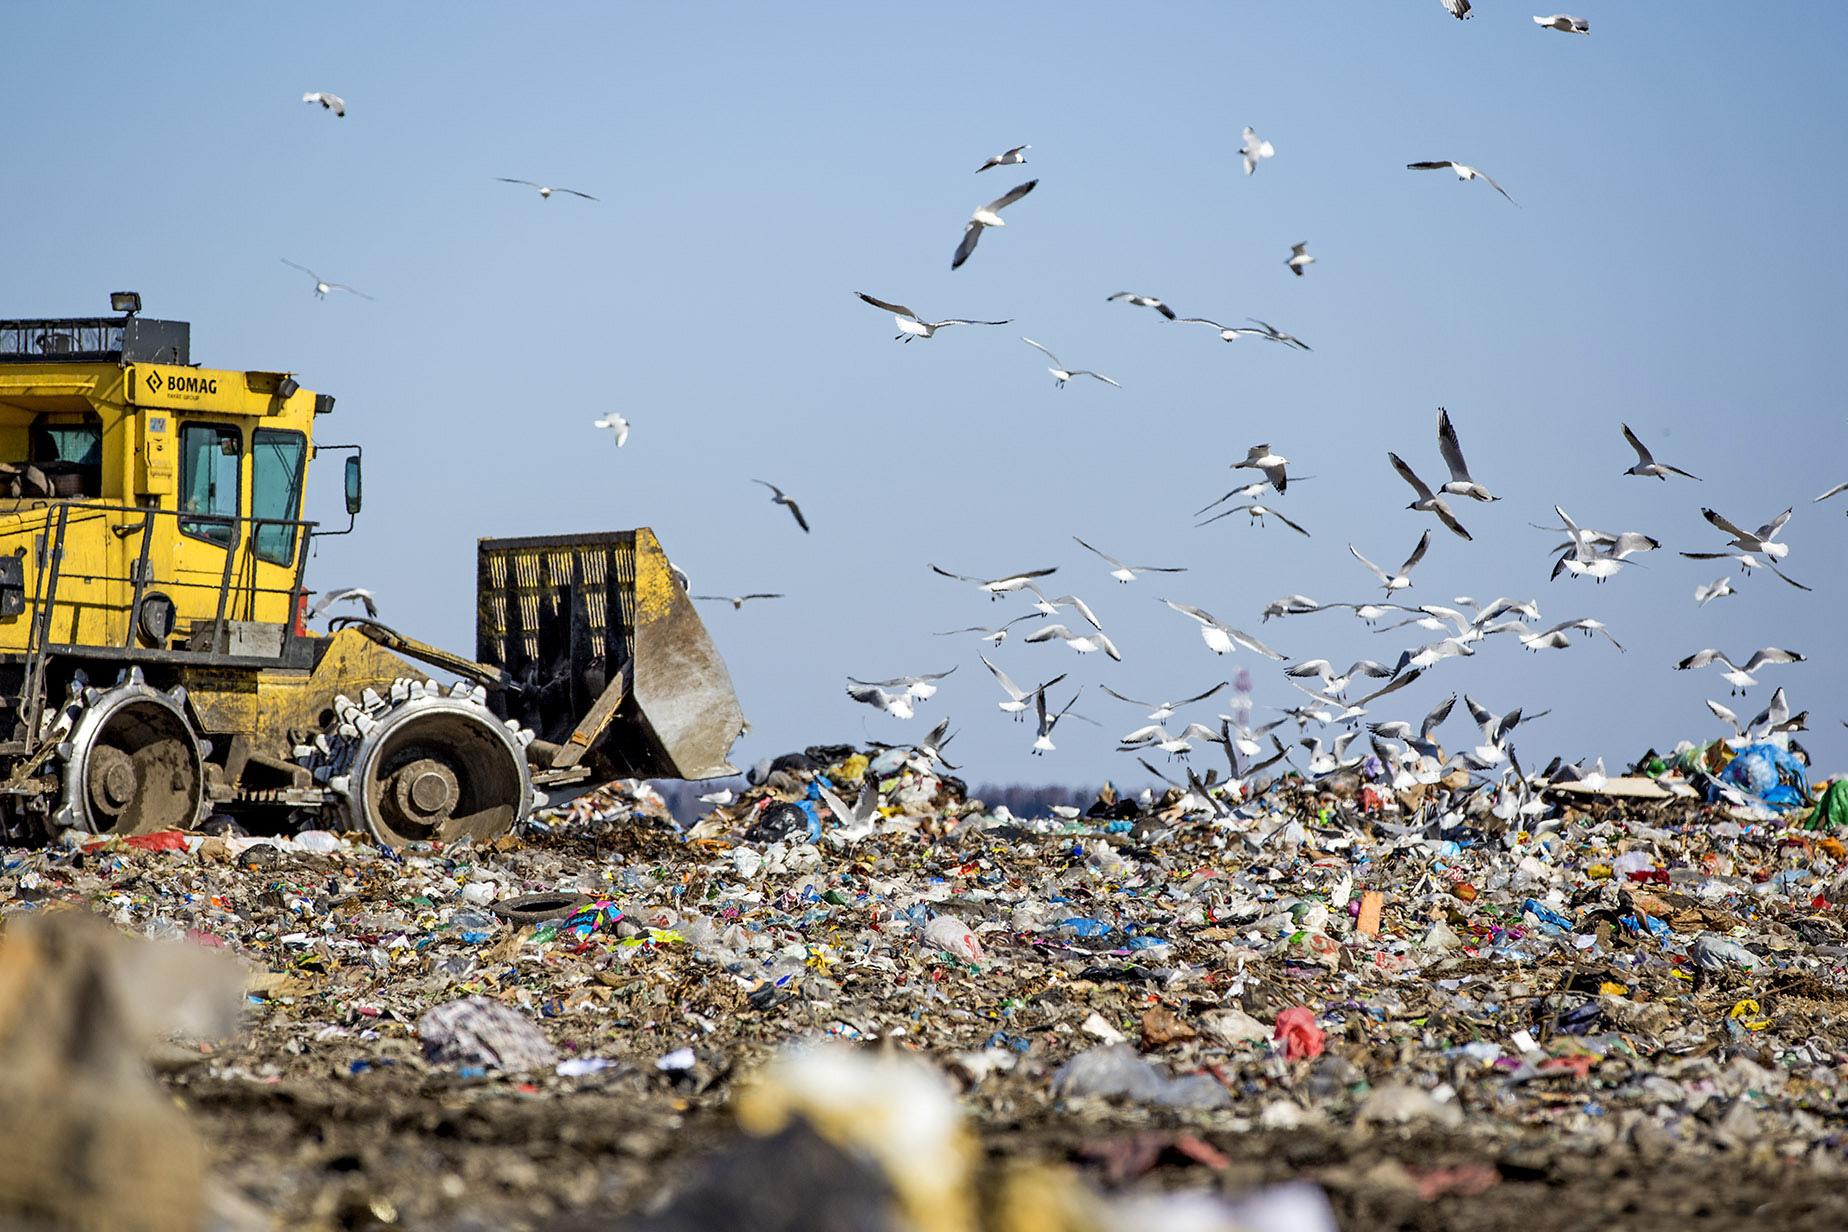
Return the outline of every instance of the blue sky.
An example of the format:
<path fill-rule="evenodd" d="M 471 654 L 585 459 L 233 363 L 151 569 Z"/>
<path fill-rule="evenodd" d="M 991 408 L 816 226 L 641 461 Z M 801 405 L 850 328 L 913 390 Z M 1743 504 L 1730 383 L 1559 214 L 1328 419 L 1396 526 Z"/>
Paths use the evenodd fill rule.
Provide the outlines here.
<path fill-rule="evenodd" d="M 1389 448 L 1439 479 L 1433 408 L 1449 407 L 1476 476 L 1506 499 L 1461 510 L 1474 544 L 1438 532 L 1407 599 L 1537 598 L 1548 620 L 1603 618 L 1629 652 L 1599 642 L 1534 657 L 1506 638 L 1438 669 L 1378 712 L 1418 714 L 1453 689 L 1500 709 L 1554 707 L 1522 740 L 1523 757 L 1631 754 L 1718 731 L 1700 699 L 1727 696 L 1717 675 L 1669 670 L 1693 649 L 1789 645 L 1812 661 L 1767 672 L 1747 715 L 1780 683 L 1814 716 L 1809 748 L 1839 766 L 1848 662 L 1837 635 L 1848 498 L 1808 503 L 1847 474 L 1839 329 L 1843 275 L 1844 10 L 1584 2 L 1590 39 L 1543 31 L 1502 0 L 1458 24 L 1433 0 L 1381 3 L 951 5 L 205 6 L 14 6 L 9 12 L 5 229 L 0 315 L 90 314 L 118 287 L 142 291 L 149 314 L 193 321 L 195 360 L 226 367 L 285 367 L 340 401 L 322 436 L 367 446 L 368 506 L 358 535 L 322 544 L 310 581 L 374 587 L 392 624 L 465 651 L 472 646 L 474 539 L 652 525 L 701 591 L 783 590 L 785 602 L 706 612 L 754 725 L 741 760 L 820 740 L 903 739 L 949 713 L 968 772 L 979 779 L 1143 778 L 1111 745 L 1141 717 L 1093 686 L 1154 698 L 1193 692 L 1250 665 L 1260 707 L 1294 698 L 1274 664 L 1215 659 L 1160 596 L 1198 604 L 1297 657 L 1390 659 L 1413 640 L 1328 613 L 1258 626 L 1259 609 L 1284 592 L 1355 601 L 1378 592 L 1346 547 L 1396 563 L 1428 525 L 1384 460 Z M 1055 584 L 1090 601 L 1126 658 L 1120 665 L 1011 640 L 994 655 L 1023 684 L 1068 668 L 1100 730 L 1067 723 L 1055 758 L 1032 759 L 968 641 L 931 633 L 1021 611 L 931 575 L 927 562 L 974 574 L 1058 564 Z M 1786 567 L 1812 594 L 1757 576 L 1700 610 L 1692 589 L 1728 571 L 1672 552 L 1720 546 L 1701 505 L 1753 526 L 1794 504 Z M 1276 502 L 1314 538 L 1188 516 L 1233 484 L 1225 465 L 1264 440 L 1316 478 Z M 1587 525 L 1654 533 L 1666 546 L 1607 585 L 1547 580 L 1553 503 Z M 843 679 L 960 668 L 911 726 L 849 703 Z M 1104 298 L 1125 289 L 1159 295 L 1186 315 L 1272 320 L 1315 346 L 1310 354 L 1179 326 Z M 858 289 L 941 315 L 1016 319 L 900 347 Z M 969 210 L 1029 175 L 1041 182 L 960 271 L 947 266 Z M 1702 484 L 1627 479 L 1620 419 Z M 1075 533 L 1124 558 L 1192 569 L 1119 587 L 1070 540 Z M 1123 383 L 1056 389 L 1022 333 Z M 1402 165 L 1442 157 L 1480 164 L 1520 202 Z M 283 256 L 378 296 L 317 302 Z M 1249 180 L 1235 154 L 1249 122 L 1278 150 Z M 782 483 L 811 516 L 807 537 L 749 479 Z M 603 198 L 542 202 L 498 175 L 556 182 Z M 336 516 L 338 469 L 311 480 L 311 515 Z M 621 453 L 589 421 L 615 409 L 635 425 Z M 1025 141 L 1030 165 L 971 174 L 987 155 Z M 347 96 L 345 121 L 298 102 L 312 88 Z M 1319 260 L 1298 280 L 1282 264 L 1299 239 Z"/>

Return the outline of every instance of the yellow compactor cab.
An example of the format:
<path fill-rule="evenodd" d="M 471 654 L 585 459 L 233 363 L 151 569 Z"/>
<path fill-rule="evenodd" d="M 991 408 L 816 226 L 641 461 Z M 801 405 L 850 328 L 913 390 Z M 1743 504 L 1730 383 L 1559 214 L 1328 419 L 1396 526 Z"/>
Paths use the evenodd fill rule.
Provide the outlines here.
<path fill-rule="evenodd" d="M 575 790 L 620 776 L 710 778 L 735 772 L 726 760 L 743 722 L 728 674 L 651 530 L 478 543 L 475 657 L 443 652 L 369 619 L 337 617 L 326 636 L 305 630 L 305 569 L 316 534 L 348 534 L 363 502 L 360 448 L 315 441 L 335 399 L 301 387 L 290 373 L 202 368 L 191 364 L 189 324 L 140 318 L 138 296 L 119 294 L 111 305 L 126 316 L 88 319 L 0 320 L 0 699 L 0 824 L 13 842 L 71 831 L 128 834 L 195 825 L 217 814 L 272 831 L 308 826 L 365 831 L 388 843 L 494 837 L 522 821 L 550 789 Z M 304 488 L 318 454 L 342 457 L 348 526 L 327 532 L 302 518 Z"/>

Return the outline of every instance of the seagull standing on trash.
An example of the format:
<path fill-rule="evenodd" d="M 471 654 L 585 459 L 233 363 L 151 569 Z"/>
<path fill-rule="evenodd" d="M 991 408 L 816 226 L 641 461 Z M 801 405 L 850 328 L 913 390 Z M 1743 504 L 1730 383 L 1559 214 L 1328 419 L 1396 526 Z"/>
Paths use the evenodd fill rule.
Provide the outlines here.
<path fill-rule="evenodd" d="M 1697 481 L 1698 477 L 1678 467 L 1657 462 L 1651 452 L 1626 424 L 1619 423 L 1623 436 L 1637 454 L 1638 462 L 1626 470 L 1623 474 L 1644 477 L 1653 477 L 1666 481 L 1668 475 L 1673 474 Z"/>
<path fill-rule="evenodd" d="M 1001 210 L 1017 202 L 1032 191 L 1038 185 L 1036 179 L 1021 183 L 1001 196 L 976 209 L 966 224 L 963 237 L 953 255 L 951 266 L 952 270 L 960 268 L 975 250 L 981 234 L 987 227 L 1000 228 L 1006 225 L 1000 214 Z"/>
<path fill-rule="evenodd" d="M 879 299 L 864 292 L 855 292 L 856 296 L 865 303 L 893 314 L 895 325 L 900 332 L 894 338 L 907 343 L 915 338 L 930 338 L 940 329 L 957 325 L 1001 326 L 1011 323 L 1011 319 L 997 320 L 983 320 L 952 318 L 932 322 L 923 320 L 908 307 Z"/>
<path fill-rule="evenodd" d="M 1260 161 L 1274 156 L 1274 149 L 1271 142 L 1260 139 L 1252 127 L 1246 126 L 1243 131 L 1243 146 L 1239 152 L 1243 159 L 1244 171 L 1247 176 L 1252 175 Z"/>
<path fill-rule="evenodd" d="M 616 448 L 621 448 L 628 438 L 630 429 L 629 421 L 619 414 L 613 413 L 593 421 L 593 428 L 612 431 Z"/>
<path fill-rule="evenodd" d="M 760 479 L 752 480 L 770 489 L 773 503 L 788 508 L 796 523 L 804 533 L 810 533 L 810 527 L 796 502 L 790 498 L 776 485 Z"/>

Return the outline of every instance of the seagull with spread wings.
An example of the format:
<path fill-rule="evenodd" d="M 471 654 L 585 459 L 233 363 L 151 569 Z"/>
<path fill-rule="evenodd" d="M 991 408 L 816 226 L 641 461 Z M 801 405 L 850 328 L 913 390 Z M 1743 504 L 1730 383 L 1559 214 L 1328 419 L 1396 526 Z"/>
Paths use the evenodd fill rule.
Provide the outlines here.
<path fill-rule="evenodd" d="M 1490 502 L 1499 499 L 1471 478 L 1453 425 L 1446 409 L 1440 406 L 1438 410 L 1437 430 L 1440 452 L 1452 477 L 1440 489 L 1446 494 L 1466 496 L 1481 502 Z"/>
<path fill-rule="evenodd" d="M 1006 225 L 1000 214 L 1001 210 L 1017 202 L 1031 192 L 1038 185 L 1036 179 L 1021 183 L 1001 196 L 976 209 L 966 224 L 963 236 L 953 256 L 951 270 L 960 268 L 974 251 L 983 231 L 989 227 L 1000 228 Z"/>
<path fill-rule="evenodd" d="M 867 304 L 891 313 L 899 333 L 895 335 L 895 340 L 910 341 L 914 338 L 930 338 L 940 329 L 951 326 L 964 325 L 1000 326 L 1011 323 L 1011 319 L 997 320 L 983 320 L 952 318 L 932 322 L 924 320 L 906 306 L 879 299 L 864 292 L 855 292 L 856 296 Z"/>
<path fill-rule="evenodd" d="M 786 596 L 779 593 L 750 593 L 736 596 L 716 595 L 690 595 L 693 600 L 729 603 L 736 610 L 741 610 L 745 603 L 755 601 L 780 599 Z"/>
<path fill-rule="evenodd" d="M 1202 640 L 1212 652 L 1220 655 L 1231 653 L 1236 647 L 1241 646 L 1270 659 L 1281 661 L 1287 657 L 1245 633 L 1222 623 L 1203 609 L 1163 598 L 1166 605 L 1200 624 Z"/>
<path fill-rule="evenodd" d="M 1249 176 L 1253 174 L 1259 162 L 1273 156 L 1275 151 L 1271 142 L 1260 139 L 1252 127 L 1246 126 L 1243 131 L 1244 146 L 1238 152 L 1242 156 L 1245 174 Z"/>
<path fill-rule="evenodd" d="M 1417 498 L 1405 507 L 1416 511 L 1432 513 L 1453 533 L 1466 540 L 1471 540 L 1472 536 L 1459 522 L 1447 502 L 1420 479 L 1396 453 L 1389 452 L 1389 460 L 1396 471 L 1414 490 Z"/>
<path fill-rule="evenodd" d="M 810 533 L 810 527 L 797 503 L 789 497 L 776 485 L 760 479 L 752 480 L 770 489 L 773 503 L 788 508 L 800 529 L 805 533 Z"/>
<path fill-rule="evenodd" d="M 548 200 L 557 192 L 596 202 L 599 198 L 577 190 L 540 184 L 529 180 L 506 177 L 495 177 L 497 181 L 530 187 L 534 189 L 542 199 Z"/>
<path fill-rule="evenodd" d="M 314 281 L 314 294 L 317 299 L 325 299 L 330 291 L 343 291 L 371 302 L 376 298 L 347 284 L 327 281 L 307 267 L 282 257 L 282 263 L 301 272 L 307 273 Z"/>
<path fill-rule="evenodd" d="M 1485 173 L 1474 167 L 1451 160 L 1433 160 L 1408 163 L 1406 169 L 1419 170 L 1452 170 L 1460 181 L 1466 182 L 1475 179 L 1482 180 L 1512 203 L 1518 205 L 1500 184 Z"/>
<path fill-rule="evenodd" d="M 1130 566 L 1074 535 L 1075 542 L 1098 557 L 1111 566 L 1110 575 L 1120 583 L 1125 584 L 1133 582 L 1139 573 L 1177 573 L 1186 571 L 1185 567 Z"/>
<path fill-rule="evenodd" d="M 1040 351 L 1052 361 L 1052 366 L 1047 370 L 1054 376 L 1056 386 L 1062 390 L 1069 380 L 1081 376 L 1087 376 L 1116 388 L 1121 388 L 1119 382 L 1094 370 L 1076 369 L 1066 369 L 1056 355 L 1043 345 L 1032 339 L 1023 336 L 1022 341 Z"/>
<path fill-rule="evenodd" d="M 1627 424 L 1619 423 L 1623 436 L 1637 454 L 1637 463 L 1627 469 L 1624 474 L 1642 477 L 1655 477 L 1665 482 L 1670 473 L 1699 482 L 1698 477 L 1678 467 L 1658 462 L 1649 450 Z"/>
<path fill-rule="evenodd" d="M 1042 683 L 1034 690 L 1023 690 L 1000 668 L 984 656 L 978 655 L 981 660 L 1007 695 L 1007 699 L 996 704 L 1002 712 L 1011 714 L 1016 721 L 1022 721 L 1026 710 L 1033 702 L 1034 697 L 1065 679 L 1066 674 L 1062 673 Z"/>
<path fill-rule="evenodd" d="M 1386 593 L 1390 593 L 1411 587 L 1412 583 L 1410 576 L 1411 570 L 1422 560 L 1429 546 L 1430 532 L 1426 530 L 1411 553 L 1395 573 L 1390 574 L 1364 556 L 1350 543 L 1349 548 L 1351 554 L 1380 580 Z"/>
<path fill-rule="evenodd" d="M 1107 297 L 1107 302 L 1124 301 L 1136 306 L 1146 307 L 1152 309 L 1171 321 L 1176 319 L 1175 311 L 1158 298 L 1125 291 L 1112 294 Z"/>
<path fill-rule="evenodd" d="M 1024 144 L 1009 149 L 986 160 L 983 165 L 977 168 L 978 174 L 991 168 L 1001 166 L 1022 165 L 1028 161 L 1023 155 L 1032 146 Z"/>

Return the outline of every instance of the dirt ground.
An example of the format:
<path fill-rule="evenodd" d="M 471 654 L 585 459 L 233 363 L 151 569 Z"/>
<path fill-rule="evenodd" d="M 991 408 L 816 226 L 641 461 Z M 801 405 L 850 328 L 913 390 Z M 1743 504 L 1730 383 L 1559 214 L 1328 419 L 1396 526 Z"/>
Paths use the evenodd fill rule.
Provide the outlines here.
<path fill-rule="evenodd" d="M 568 1211 L 635 1213 L 658 1201 L 700 1156 L 732 1134 L 722 1091 L 687 1099 L 637 1075 L 561 1097 L 384 1070 L 348 1078 L 294 1080 L 270 1085 L 169 1075 L 170 1087 L 203 1127 L 223 1181 L 261 1203 L 291 1227 L 541 1228 Z M 1101 1187 L 1113 1185 L 1108 1166 L 1095 1159 L 1097 1144 L 1154 1132 L 1194 1132 L 1231 1160 L 1214 1172 L 1169 1151 L 1137 1185 L 1220 1187 L 1231 1194 L 1295 1178 L 1325 1187 L 1343 1229 L 1498 1232 L 1553 1230 L 1841 1229 L 1848 1220 L 1848 1194 L 1839 1178 L 1763 1156 L 1676 1150 L 1634 1141 L 1616 1148 L 1567 1142 L 1541 1128 L 1510 1136 L 1445 1131 L 1215 1130 L 1170 1117 L 1079 1118 L 1000 1097 L 978 1121 L 989 1157 L 1067 1160 Z"/>

